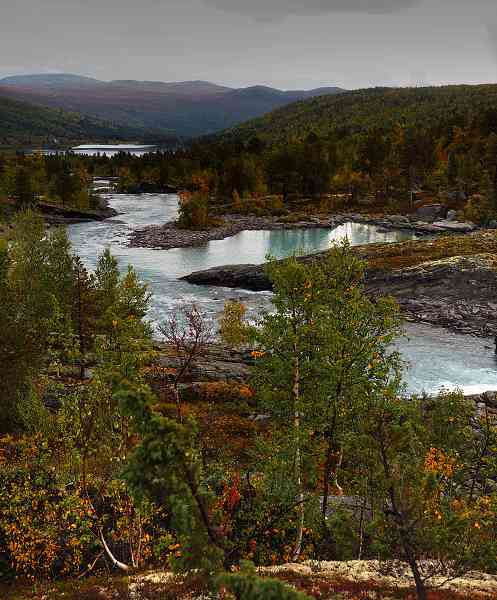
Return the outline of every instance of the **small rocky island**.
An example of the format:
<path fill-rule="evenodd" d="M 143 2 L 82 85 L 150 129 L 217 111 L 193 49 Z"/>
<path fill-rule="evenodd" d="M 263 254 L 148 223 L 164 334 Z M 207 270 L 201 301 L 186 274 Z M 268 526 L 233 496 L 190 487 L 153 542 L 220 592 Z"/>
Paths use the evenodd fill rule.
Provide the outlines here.
<path fill-rule="evenodd" d="M 231 214 L 224 215 L 220 225 L 204 229 L 192 229 L 180 228 L 175 220 L 159 225 L 149 225 L 132 232 L 129 239 L 129 246 L 162 249 L 168 249 L 198 246 L 211 241 L 220 240 L 233 236 L 243 231 L 319 229 L 332 229 L 348 222 L 376 225 L 384 228 L 410 231 L 420 235 L 436 235 L 442 233 L 467 233 L 476 229 L 475 224 L 455 221 L 455 211 L 444 211 L 440 204 L 424 207 L 414 215 L 374 215 L 351 213 L 345 213 L 329 215 L 315 215 L 299 218 L 295 220 L 281 219 L 280 217 Z"/>

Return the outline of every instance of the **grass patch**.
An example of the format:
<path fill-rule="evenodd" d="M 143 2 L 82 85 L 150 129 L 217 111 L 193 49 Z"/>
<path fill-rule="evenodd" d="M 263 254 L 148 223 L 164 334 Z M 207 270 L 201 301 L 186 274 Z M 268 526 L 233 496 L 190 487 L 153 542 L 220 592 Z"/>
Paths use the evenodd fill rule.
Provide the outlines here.
<path fill-rule="evenodd" d="M 436 239 L 422 240 L 415 240 L 397 243 L 383 244 L 376 244 L 358 247 L 357 251 L 361 258 L 368 262 L 368 268 L 370 272 L 398 269 L 416 266 L 425 262 L 460 256 L 470 256 L 478 254 L 497 254 L 497 234 L 493 231 L 485 231 L 471 234 L 442 236 Z"/>

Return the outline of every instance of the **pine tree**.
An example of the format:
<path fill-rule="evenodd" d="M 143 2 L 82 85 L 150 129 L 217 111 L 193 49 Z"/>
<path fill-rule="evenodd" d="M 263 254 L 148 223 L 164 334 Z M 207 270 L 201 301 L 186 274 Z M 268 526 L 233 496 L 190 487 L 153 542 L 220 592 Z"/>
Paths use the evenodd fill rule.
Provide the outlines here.
<path fill-rule="evenodd" d="M 34 183 L 32 177 L 31 172 L 27 166 L 21 166 L 17 171 L 15 179 L 15 197 L 18 208 L 23 209 L 29 208 L 34 206 L 36 199 L 36 195 L 34 187 Z"/>
<path fill-rule="evenodd" d="M 97 310 L 95 280 L 93 275 L 89 274 L 79 257 L 75 257 L 73 265 L 74 282 L 72 304 L 72 319 L 78 347 L 80 376 L 82 380 L 85 376 L 85 362 L 87 359 L 87 353 L 93 351 L 96 332 Z"/>

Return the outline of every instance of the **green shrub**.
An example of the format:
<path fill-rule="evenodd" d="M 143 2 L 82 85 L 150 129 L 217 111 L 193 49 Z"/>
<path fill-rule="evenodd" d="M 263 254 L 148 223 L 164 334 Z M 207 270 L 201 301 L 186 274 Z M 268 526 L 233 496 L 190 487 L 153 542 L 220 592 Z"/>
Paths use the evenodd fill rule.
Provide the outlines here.
<path fill-rule="evenodd" d="M 255 569 L 251 563 L 244 562 L 242 572 L 229 574 L 220 577 L 218 581 L 220 587 L 231 593 L 236 600 L 310 600 L 308 596 L 292 588 L 280 581 L 275 579 L 258 577 L 256 573 Z"/>

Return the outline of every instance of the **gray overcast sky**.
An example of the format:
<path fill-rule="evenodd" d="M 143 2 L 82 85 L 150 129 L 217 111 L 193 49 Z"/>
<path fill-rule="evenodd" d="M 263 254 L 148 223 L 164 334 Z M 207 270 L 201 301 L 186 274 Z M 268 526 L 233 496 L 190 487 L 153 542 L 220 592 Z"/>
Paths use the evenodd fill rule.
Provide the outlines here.
<path fill-rule="evenodd" d="M 203 79 L 234 86 L 265 84 L 283 88 L 309 88 L 327 84 L 353 88 L 380 85 L 419 85 L 466 82 L 497 82 L 497 0 L 0 0 L 0 76 L 36 72 L 73 72 L 105 79 L 145 79 L 169 81 Z"/>

